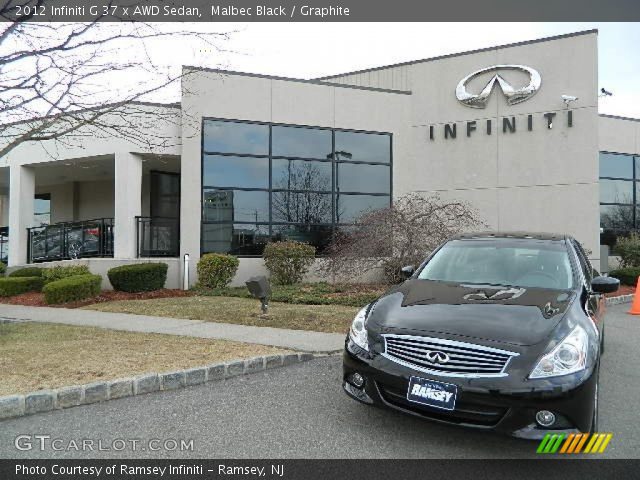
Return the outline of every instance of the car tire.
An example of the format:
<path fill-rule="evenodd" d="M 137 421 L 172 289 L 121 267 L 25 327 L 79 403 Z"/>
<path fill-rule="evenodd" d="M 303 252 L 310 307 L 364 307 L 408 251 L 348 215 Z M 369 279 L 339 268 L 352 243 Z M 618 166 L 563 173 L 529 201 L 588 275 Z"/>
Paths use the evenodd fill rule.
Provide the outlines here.
<path fill-rule="evenodd" d="M 592 420 L 591 425 L 589 432 L 590 433 L 594 433 L 598 431 L 598 387 L 599 379 L 596 381 L 594 397 L 594 404 Z"/>

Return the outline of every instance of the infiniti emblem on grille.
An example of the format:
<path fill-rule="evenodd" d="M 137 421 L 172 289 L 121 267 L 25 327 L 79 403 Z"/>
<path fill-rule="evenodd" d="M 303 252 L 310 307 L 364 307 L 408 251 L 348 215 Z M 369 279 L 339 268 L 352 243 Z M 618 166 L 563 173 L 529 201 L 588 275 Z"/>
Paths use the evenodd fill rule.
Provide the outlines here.
<path fill-rule="evenodd" d="M 439 364 L 443 364 L 449 362 L 450 358 L 449 355 L 444 352 L 440 351 L 426 351 L 426 358 L 430 363 Z"/>

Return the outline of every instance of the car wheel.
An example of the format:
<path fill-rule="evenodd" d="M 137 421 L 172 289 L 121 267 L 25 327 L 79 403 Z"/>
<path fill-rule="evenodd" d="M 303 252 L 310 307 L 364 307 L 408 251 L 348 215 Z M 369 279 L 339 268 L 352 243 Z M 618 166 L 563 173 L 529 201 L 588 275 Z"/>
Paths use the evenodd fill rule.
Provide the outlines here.
<path fill-rule="evenodd" d="M 592 420 L 590 431 L 590 433 L 594 433 L 598 431 L 598 381 L 596 381 L 594 397 L 594 404 Z"/>

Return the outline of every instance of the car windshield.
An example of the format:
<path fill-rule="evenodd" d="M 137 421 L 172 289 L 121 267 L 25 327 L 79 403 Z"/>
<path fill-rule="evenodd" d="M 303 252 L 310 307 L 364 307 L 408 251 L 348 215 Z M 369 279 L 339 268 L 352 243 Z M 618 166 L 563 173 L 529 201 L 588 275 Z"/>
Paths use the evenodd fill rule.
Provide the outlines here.
<path fill-rule="evenodd" d="M 420 272 L 418 278 L 428 280 L 462 283 L 517 286 L 522 287 L 535 287 L 557 289 L 570 289 L 574 283 L 571 265 L 566 247 L 563 241 L 554 241 L 530 239 L 492 239 L 456 240 L 450 241 L 440 249 Z"/>

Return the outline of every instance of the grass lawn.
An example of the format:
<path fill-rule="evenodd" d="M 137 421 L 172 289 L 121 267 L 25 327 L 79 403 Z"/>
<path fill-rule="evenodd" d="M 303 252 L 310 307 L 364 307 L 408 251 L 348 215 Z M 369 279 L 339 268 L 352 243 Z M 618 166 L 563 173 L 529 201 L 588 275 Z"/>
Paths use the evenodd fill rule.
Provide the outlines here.
<path fill-rule="evenodd" d="M 109 302 L 87 306 L 82 308 L 102 311 L 188 319 L 256 326 L 263 326 L 334 333 L 346 333 L 359 308 L 339 305 L 307 305 L 270 302 L 268 318 L 260 317 L 260 304 L 258 300 L 235 297 L 203 296 L 193 296 L 191 297 Z"/>
<path fill-rule="evenodd" d="M 190 338 L 168 335 L 121 332 L 88 327 L 78 327 L 50 324 L 26 323 L 0 323 L 0 396 L 105 380 L 125 377 L 148 372 L 161 372 L 198 366 L 240 358 L 283 353 L 287 351 L 272 347 L 219 340 Z"/>
<path fill-rule="evenodd" d="M 271 285 L 272 290 L 271 301 L 299 304 L 318 305 L 339 305 L 361 307 L 373 301 L 383 294 L 389 287 L 388 285 L 376 284 L 331 284 L 324 282 L 317 283 L 290 285 L 286 286 L 280 285 Z M 217 289 L 209 289 L 199 288 L 195 290 L 199 295 L 208 296 L 224 296 L 229 297 L 252 298 L 245 287 L 229 287 Z"/>

